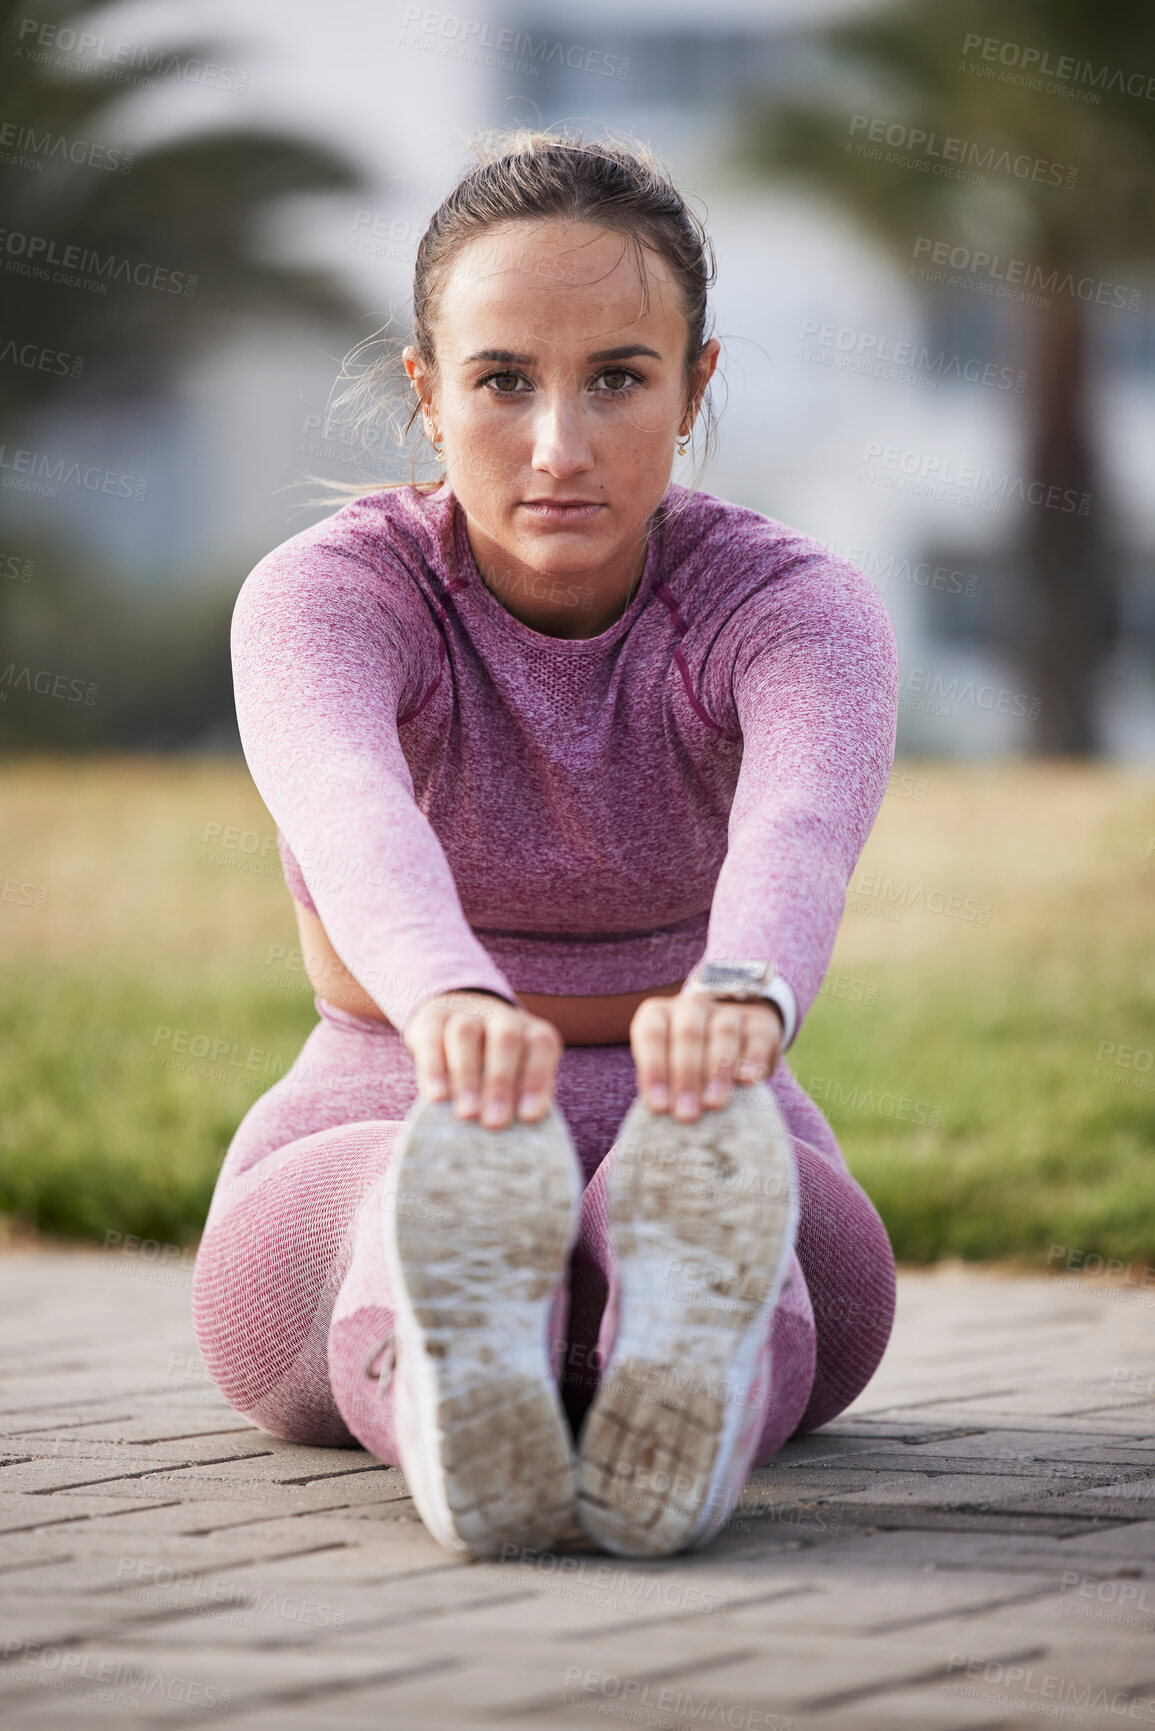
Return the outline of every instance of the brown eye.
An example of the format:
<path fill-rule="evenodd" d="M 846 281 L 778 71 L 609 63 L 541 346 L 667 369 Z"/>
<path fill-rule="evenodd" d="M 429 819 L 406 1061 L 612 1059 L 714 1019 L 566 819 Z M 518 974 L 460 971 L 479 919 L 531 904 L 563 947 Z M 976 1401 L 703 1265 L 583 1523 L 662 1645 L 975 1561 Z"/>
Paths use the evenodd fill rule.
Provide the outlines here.
<path fill-rule="evenodd" d="M 620 367 L 611 367 L 604 370 L 598 377 L 604 381 L 601 394 L 616 397 L 622 397 L 632 394 L 635 388 L 644 384 L 642 377 L 628 368 Z"/>

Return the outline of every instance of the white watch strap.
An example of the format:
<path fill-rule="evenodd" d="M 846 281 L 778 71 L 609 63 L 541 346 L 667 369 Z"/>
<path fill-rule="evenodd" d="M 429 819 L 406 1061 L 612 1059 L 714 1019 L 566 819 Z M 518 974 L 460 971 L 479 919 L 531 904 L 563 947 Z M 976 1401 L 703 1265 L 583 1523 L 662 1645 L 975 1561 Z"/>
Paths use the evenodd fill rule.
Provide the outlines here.
<path fill-rule="evenodd" d="M 780 1011 L 783 1022 L 783 1035 L 781 1050 L 785 1051 L 791 1044 L 797 1030 L 797 1002 L 792 988 L 781 972 L 776 972 L 768 983 L 759 986 L 756 997 L 748 1001 L 771 1001 Z M 694 969 L 690 977 L 692 989 L 709 992 L 711 988 L 697 985 L 696 978 L 699 969 Z M 699 963 L 699 968 L 707 965 Z"/>
<path fill-rule="evenodd" d="M 784 1027 L 782 1050 L 786 1050 L 793 1041 L 797 1026 L 797 1006 L 795 996 L 791 987 L 785 977 L 779 973 L 775 975 L 769 985 L 763 989 L 764 996 L 777 1005 L 783 1015 Z"/>

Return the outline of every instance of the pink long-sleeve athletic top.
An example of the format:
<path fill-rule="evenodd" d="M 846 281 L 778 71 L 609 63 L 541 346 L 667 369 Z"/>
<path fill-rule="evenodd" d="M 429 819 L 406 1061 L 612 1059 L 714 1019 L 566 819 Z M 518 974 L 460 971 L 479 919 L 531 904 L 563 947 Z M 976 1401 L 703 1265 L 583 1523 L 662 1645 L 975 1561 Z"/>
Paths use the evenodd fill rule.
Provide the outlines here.
<path fill-rule="evenodd" d="M 671 482 L 652 520 L 642 580 L 623 615 L 594 638 L 555 638 L 519 622 L 481 580 L 449 480 L 430 494 L 406 487 L 364 495 L 270 551 L 243 582 L 232 618 L 232 654 L 240 738 L 255 783 L 276 823 L 287 883 L 297 899 L 317 912 L 341 960 L 398 1028 L 433 994 L 466 987 L 551 994 L 622 993 L 670 984 L 704 960 L 773 960 L 793 990 L 800 1026 L 828 966 L 849 879 L 877 815 L 893 760 L 899 683 L 895 636 L 882 596 L 858 569 L 814 540 L 756 512 Z"/>

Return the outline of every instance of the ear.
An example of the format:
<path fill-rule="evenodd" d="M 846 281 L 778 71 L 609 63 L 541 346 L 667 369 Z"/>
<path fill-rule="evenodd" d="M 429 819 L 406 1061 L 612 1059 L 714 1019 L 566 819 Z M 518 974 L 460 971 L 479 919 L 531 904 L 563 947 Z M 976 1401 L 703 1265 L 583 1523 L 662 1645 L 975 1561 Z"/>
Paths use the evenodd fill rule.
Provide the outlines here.
<path fill-rule="evenodd" d="M 696 417 L 706 390 L 718 363 L 721 347 L 719 339 L 712 338 L 704 344 L 697 361 L 695 383 L 690 406 L 691 421 Z"/>
<path fill-rule="evenodd" d="M 405 347 L 402 354 L 402 361 L 413 388 L 427 413 L 433 413 L 433 406 L 429 371 L 416 346 L 410 344 Z"/>

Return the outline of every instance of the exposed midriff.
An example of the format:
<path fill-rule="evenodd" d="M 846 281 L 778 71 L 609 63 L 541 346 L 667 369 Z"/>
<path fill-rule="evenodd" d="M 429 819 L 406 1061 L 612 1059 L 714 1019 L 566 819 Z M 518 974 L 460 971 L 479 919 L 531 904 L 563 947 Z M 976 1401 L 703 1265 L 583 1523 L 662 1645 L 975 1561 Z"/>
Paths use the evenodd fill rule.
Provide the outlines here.
<path fill-rule="evenodd" d="M 641 1003 L 651 997 L 676 995 L 682 984 L 681 979 L 643 990 L 603 995 L 554 995 L 518 992 L 519 1003 L 530 1013 L 554 1023 L 566 1045 L 602 1045 L 628 1042 L 631 1019 Z M 338 957 L 317 914 L 295 902 L 304 965 L 317 993 L 329 1002 L 353 1014 L 391 1025 L 389 1018 Z"/>

